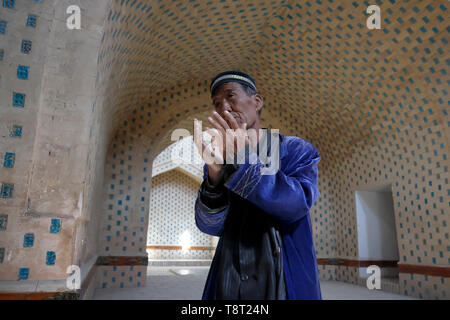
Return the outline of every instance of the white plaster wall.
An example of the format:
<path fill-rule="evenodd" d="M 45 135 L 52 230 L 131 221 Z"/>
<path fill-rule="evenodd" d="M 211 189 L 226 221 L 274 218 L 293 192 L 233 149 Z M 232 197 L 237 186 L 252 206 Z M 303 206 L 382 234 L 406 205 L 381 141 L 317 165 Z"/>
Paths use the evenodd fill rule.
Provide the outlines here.
<path fill-rule="evenodd" d="M 359 259 L 366 260 L 399 260 L 398 250 L 392 197 L 390 192 L 368 191 L 356 191 L 356 198 L 357 225 L 358 235 L 358 241 Z"/>

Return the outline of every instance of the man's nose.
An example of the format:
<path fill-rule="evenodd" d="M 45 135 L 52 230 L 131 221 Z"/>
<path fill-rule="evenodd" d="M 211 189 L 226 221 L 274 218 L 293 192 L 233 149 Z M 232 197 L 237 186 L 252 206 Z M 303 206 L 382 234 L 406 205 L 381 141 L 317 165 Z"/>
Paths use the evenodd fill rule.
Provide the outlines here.
<path fill-rule="evenodd" d="M 224 101 L 220 106 L 217 111 L 223 118 L 224 116 L 224 112 L 227 111 L 231 112 L 232 110 L 231 105 L 226 101 Z"/>

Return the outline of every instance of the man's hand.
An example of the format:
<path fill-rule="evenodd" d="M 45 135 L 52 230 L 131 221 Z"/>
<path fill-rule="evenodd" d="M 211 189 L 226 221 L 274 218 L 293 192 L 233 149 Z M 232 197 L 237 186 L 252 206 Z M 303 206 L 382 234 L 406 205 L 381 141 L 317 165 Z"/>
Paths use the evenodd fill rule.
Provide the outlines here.
<path fill-rule="evenodd" d="M 231 150 L 233 156 L 238 154 L 243 148 L 249 144 L 249 141 L 246 130 L 247 128 L 247 123 L 243 122 L 240 125 L 230 112 L 224 111 L 225 119 L 218 113 L 214 111 L 211 117 L 208 117 L 208 120 L 211 125 L 219 131 L 222 141 L 226 143 L 224 145 L 223 159 L 227 159 L 227 151 Z M 238 143 L 238 141 L 242 141 L 243 138 L 246 144 L 243 145 Z M 230 160 L 234 158 L 230 156 Z"/>
<path fill-rule="evenodd" d="M 217 130 L 213 130 L 207 127 L 207 131 L 212 137 L 212 141 L 210 145 L 207 145 L 203 140 L 200 124 L 195 118 L 194 123 L 194 142 L 202 157 L 206 162 L 208 166 L 209 176 L 211 183 L 216 184 L 219 182 L 222 177 L 222 165 L 227 157 L 227 149 L 232 151 L 228 151 L 230 159 L 234 159 L 234 155 L 236 155 L 250 143 L 246 128 L 248 128 L 246 122 L 239 124 L 229 111 L 224 112 L 225 120 L 218 112 L 213 112 L 212 116 L 208 117 L 208 122 Z M 243 144 L 237 142 L 244 139 L 245 143 Z M 213 159 L 208 158 L 211 155 Z"/>
<path fill-rule="evenodd" d="M 208 128 L 207 132 L 211 135 L 211 142 L 208 146 L 203 139 L 203 135 L 201 125 L 197 119 L 194 119 L 194 142 L 202 158 L 208 165 L 209 177 L 211 184 L 217 185 L 222 177 L 222 164 L 224 163 L 223 158 L 223 148 L 221 143 L 216 143 L 217 136 L 220 136 L 220 134 L 211 129 Z M 212 159 L 209 157 L 212 156 Z"/>

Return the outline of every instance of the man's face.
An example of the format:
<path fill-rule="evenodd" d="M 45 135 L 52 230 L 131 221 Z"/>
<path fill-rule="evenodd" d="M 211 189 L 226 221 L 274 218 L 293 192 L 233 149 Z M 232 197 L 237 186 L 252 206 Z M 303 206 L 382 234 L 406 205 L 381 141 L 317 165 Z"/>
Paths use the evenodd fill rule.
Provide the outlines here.
<path fill-rule="evenodd" d="M 262 106 L 263 102 L 261 96 L 258 94 L 249 97 L 240 84 L 235 82 L 229 82 L 222 85 L 221 86 L 212 98 L 212 103 L 217 113 L 219 113 L 222 118 L 226 119 L 223 111 L 228 110 L 236 120 L 240 126 L 244 123 L 247 123 L 247 129 L 252 128 L 258 119 L 258 111 Z"/>

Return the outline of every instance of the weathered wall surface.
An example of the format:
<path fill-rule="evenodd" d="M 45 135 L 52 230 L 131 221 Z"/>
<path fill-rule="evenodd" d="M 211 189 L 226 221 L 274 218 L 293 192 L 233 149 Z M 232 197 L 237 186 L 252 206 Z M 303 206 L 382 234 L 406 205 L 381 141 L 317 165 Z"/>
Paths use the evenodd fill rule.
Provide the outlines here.
<path fill-rule="evenodd" d="M 0 20 L 7 22 L 5 32 L 0 35 L 0 47 L 4 52 L 1 64 L 1 153 L 3 160 L 7 152 L 16 154 L 12 169 L 4 165 L 0 170 L 0 178 L 4 191 L 6 184 L 14 185 L 14 190 L 0 199 L 1 215 L 8 217 L 0 236 L 0 246 L 4 252 L 0 266 L 0 280 L 21 280 L 21 288 L 26 291 L 38 283 L 44 284 L 46 280 L 62 280 L 67 277 L 66 270 L 69 265 L 81 265 L 95 254 L 97 225 L 91 214 L 95 207 L 92 191 L 96 179 L 102 179 L 102 174 L 95 177 L 94 170 L 101 171 L 103 160 L 95 157 L 101 143 L 98 115 L 93 107 L 95 96 L 95 84 L 98 49 L 101 39 L 107 1 L 97 1 L 93 4 L 75 0 L 70 3 L 80 5 L 83 14 L 82 30 L 69 30 L 66 25 L 68 1 L 11 1 L 11 7 L 5 7 L 5 1 L 0 9 Z M 61 288 L 64 281 L 42 290 L 55 290 Z M 20 66 L 27 67 L 28 76 L 17 71 Z M 23 94 L 25 98 L 14 98 L 14 93 Z M 24 48 L 23 40 L 27 40 Z"/>

